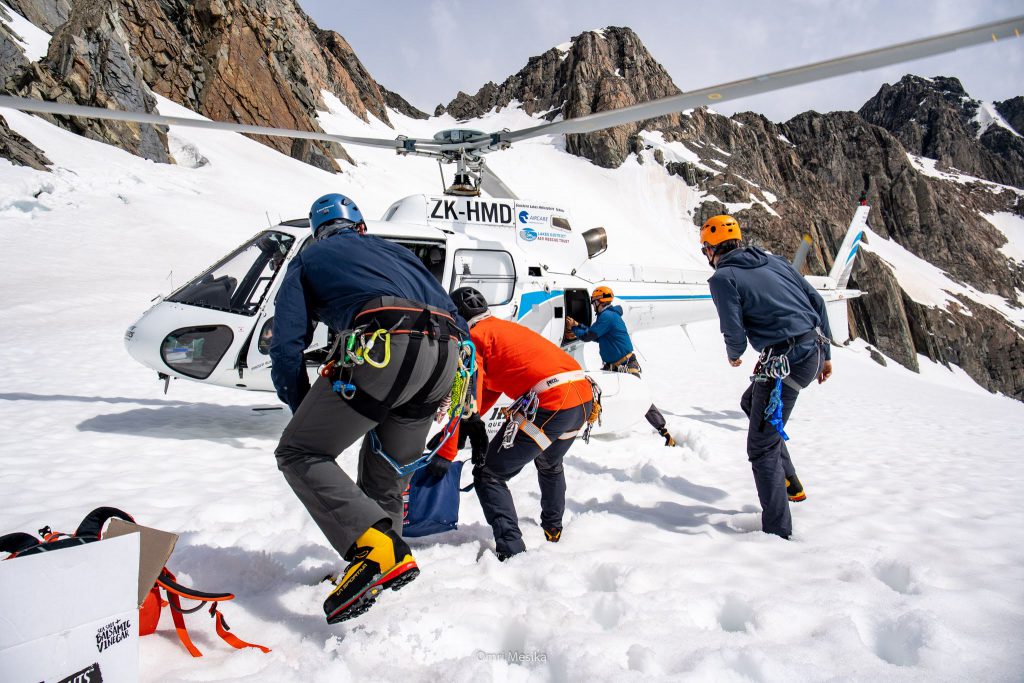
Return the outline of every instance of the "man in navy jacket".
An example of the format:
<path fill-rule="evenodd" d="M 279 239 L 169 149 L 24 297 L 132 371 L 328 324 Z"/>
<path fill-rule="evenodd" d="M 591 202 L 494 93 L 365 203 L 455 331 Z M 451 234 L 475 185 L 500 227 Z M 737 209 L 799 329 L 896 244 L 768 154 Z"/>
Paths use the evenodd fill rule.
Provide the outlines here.
<path fill-rule="evenodd" d="M 751 385 L 741 397 L 741 407 L 749 418 L 747 450 L 762 508 L 762 531 L 788 538 L 793 531 L 788 502 L 804 500 L 806 496 L 797 476 L 782 434 L 782 426 L 788 420 L 799 392 L 816 378 L 820 384 L 831 376 L 831 350 L 827 340 L 831 335 L 824 301 L 818 292 L 784 259 L 767 254 L 757 247 L 742 247 L 739 223 L 732 216 L 720 215 L 709 218 L 702 228 L 700 238 L 703 252 L 715 271 L 709 280 L 710 290 L 719 315 L 729 363 L 734 367 L 739 367 L 748 342 L 762 354 Z M 781 385 L 782 418 L 778 428 L 772 425 L 766 412 L 775 383 L 774 379 L 760 376 L 769 357 L 786 356 L 790 372 Z"/>
<path fill-rule="evenodd" d="M 437 407 L 450 392 L 457 363 L 459 327 L 466 328 L 447 293 L 410 250 L 366 233 L 363 216 L 351 199 L 336 193 L 319 198 L 311 207 L 310 220 L 315 240 L 292 259 L 276 299 L 271 348 L 272 378 L 279 396 L 294 413 L 275 452 L 279 469 L 333 547 L 350 563 L 323 607 L 329 623 L 346 620 L 366 611 L 385 588 L 399 589 L 420 572 L 407 544 L 402 539 L 402 493 L 422 452 Z M 355 344 L 364 350 L 359 363 L 343 363 L 348 357 L 332 353 L 333 365 L 328 365 L 310 388 L 303 355 L 318 320 L 337 333 L 359 330 Z M 357 484 L 337 465 L 336 458 L 343 450 L 368 433 L 360 453 Z M 374 348 L 367 350 L 363 343 L 378 332 Z"/>
<path fill-rule="evenodd" d="M 589 326 L 582 325 L 570 317 L 567 321 L 573 334 L 579 339 L 586 342 L 597 341 L 599 345 L 599 351 L 603 364 L 602 370 L 625 372 L 639 376 L 641 372 L 641 367 L 636 357 L 628 331 L 622 317 L 622 307 L 612 305 L 614 294 L 610 287 L 598 286 L 591 295 L 591 301 L 595 311 L 595 322 Z M 665 440 L 665 446 L 676 446 L 675 440 L 667 428 L 666 420 L 657 407 L 652 404 L 644 417 Z"/>

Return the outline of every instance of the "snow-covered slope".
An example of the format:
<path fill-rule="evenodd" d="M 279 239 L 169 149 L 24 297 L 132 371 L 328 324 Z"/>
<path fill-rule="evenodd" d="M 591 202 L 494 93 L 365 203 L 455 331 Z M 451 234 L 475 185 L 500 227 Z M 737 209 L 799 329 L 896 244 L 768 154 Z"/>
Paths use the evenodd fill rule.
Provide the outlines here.
<path fill-rule="evenodd" d="M 757 501 L 744 452 L 745 422 L 737 406 L 753 357 L 739 370 L 728 367 L 716 323 L 637 335 L 636 340 L 655 398 L 686 447 L 668 450 L 647 427 L 574 445 L 566 461 L 569 509 L 562 543 L 543 543 L 535 478 L 527 471 L 512 484 L 530 552 L 500 565 L 476 499 L 466 494 L 459 531 L 414 542 L 422 576 L 354 622 L 329 628 L 319 610 L 328 588 L 317 581 L 340 564 L 277 471 L 273 451 L 287 415 L 250 410 L 274 398 L 176 381 L 166 397 L 151 373 L 130 361 L 121 334 L 158 292 L 167 292 L 271 220 L 304 215 L 311 200 L 328 190 L 350 193 L 374 216 L 399 196 L 438 189 L 436 163 L 350 148 L 358 166 L 334 177 L 239 136 L 170 129 L 179 166 L 156 165 L 21 114 L 3 112 L 12 128 L 41 148 L 56 165 L 49 175 L 0 161 L 0 230 L 4 247 L 0 307 L 0 531 L 71 527 L 92 507 L 106 503 L 128 510 L 142 523 L 182 534 L 171 565 L 185 583 L 239 595 L 226 611 L 238 635 L 272 647 L 272 654 L 229 651 L 197 617 L 193 635 L 207 656 L 193 660 L 179 647 L 167 614 L 158 634 L 141 640 L 144 681 L 497 680 L 1016 680 L 1024 668 L 1024 510 L 1024 465 L 1019 457 L 1024 431 L 1024 404 L 982 391 L 961 373 L 923 362 L 923 375 L 874 364 L 861 344 L 835 350 L 835 379 L 805 392 L 789 426 L 792 452 L 810 499 L 794 508 L 796 536 L 792 543 L 760 534 Z M 698 268 L 691 191 L 653 162 L 605 170 L 563 153 L 560 140 L 539 139 L 490 158 L 493 167 L 520 195 L 564 203 L 581 226 L 605 225 L 612 239 L 609 260 Z M 395 135 L 383 125 L 361 123 L 338 107 L 320 117 L 326 130 Z M 429 134 L 452 121 L 417 122 L 392 114 L 401 133 Z M 470 127 L 518 127 L 523 114 L 508 109 Z M 340 461 L 351 472 L 357 455 L 350 449 Z M 174 104 L 161 100 L 161 112 L 183 114 Z"/>

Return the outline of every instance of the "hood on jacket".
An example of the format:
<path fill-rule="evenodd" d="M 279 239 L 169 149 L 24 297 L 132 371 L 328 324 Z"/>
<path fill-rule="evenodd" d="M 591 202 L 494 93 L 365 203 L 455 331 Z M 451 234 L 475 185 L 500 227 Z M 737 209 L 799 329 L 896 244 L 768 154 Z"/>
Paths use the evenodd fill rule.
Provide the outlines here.
<path fill-rule="evenodd" d="M 603 313 L 606 311 L 611 311 L 617 314 L 621 317 L 623 314 L 623 308 L 619 305 L 611 305 L 602 310 L 601 313 Z"/>
<path fill-rule="evenodd" d="M 768 263 L 769 256 L 759 247 L 750 246 L 736 249 L 722 256 L 719 261 L 716 269 L 727 267 L 735 267 L 747 269 L 751 269 L 761 267 Z"/>

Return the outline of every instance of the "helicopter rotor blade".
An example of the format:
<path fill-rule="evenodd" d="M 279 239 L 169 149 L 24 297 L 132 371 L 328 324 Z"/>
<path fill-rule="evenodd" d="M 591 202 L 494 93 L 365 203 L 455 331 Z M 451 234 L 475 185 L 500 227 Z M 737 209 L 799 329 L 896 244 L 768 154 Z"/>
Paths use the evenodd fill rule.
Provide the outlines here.
<path fill-rule="evenodd" d="M 504 148 L 514 142 L 543 135 L 583 133 L 654 118 L 709 104 L 728 101 L 842 75 L 868 70 L 943 53 L 1004 38 L 1020 37 L 1024 27 L 1024 15 L 1013 18 L 798 67 L 709 87 L 649 102 L 513 131 L 501 131 L 457 142 L 399 136 L 393 139 L 363 137 L 188 118 L 45 101 L 0 94 L 0 107 L 30 112 L 136 122 L 157 125 L 170 125 L 277 137 L 300 138 L 392 149 L 399 153 L 434 152 L 442 153 L 467 152 L 483 153 Z"/>
<path fill-rule="evenodd" d="M 435 140 L 400 137 L 396 139 L 374 138 L 331 134 L 319 132 L 216 121 L 119 110 L 32 99 L 0 94 L 0 108 L 8 108 L 28 112 L 142 123 L 146 124 L 176 126 L 277 137 L 298 138 L 386 148 L 397 150 L 413 150 L 422 146 L 435 149 L 441 146 Z"/>
<path fill-rule="evenodd" d="M 520 199 L 513 190 L 487 165 L 482 165 L 479 171 L 481 179 L 481 183 L 482 189 L 494 198 L 501 198 Z"/>
<path fill-rule="evenodd" d="M 514 131 L 494 134 L 500 141 L 510 143 L 542 135 L 587 133 L 619 125 L 637 122 L 702 106 L 733 100 L 838 76 L 869 70 L 953 51 L 966 47 L 1020 36 L 1024 28 L 1024 15 L 1012 18 L 837 58 L 691 91 L 653 101 Z M 479 138 L 469 143 L 483 143 L 484 139 Z"/>

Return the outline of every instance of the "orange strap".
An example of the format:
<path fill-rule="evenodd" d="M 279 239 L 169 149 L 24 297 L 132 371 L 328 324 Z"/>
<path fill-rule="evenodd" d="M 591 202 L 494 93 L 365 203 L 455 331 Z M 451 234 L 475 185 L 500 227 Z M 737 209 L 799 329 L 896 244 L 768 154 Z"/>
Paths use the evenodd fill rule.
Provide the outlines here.
<path fill-rule="evenodd" d="M 250 647 L 258 649 L 265 653 L 270 653 L 270 649 L 264 646 L 246 642 L 229 632 L 229 627 L 221 614 L 217 609 L 218 602 L 233 599 L 234 594 L 212 594 L 192 591 L 192 595 L 180 589 L 184 588 L 175 583 L 175 576 L 165 569 L 157 583 L 166 592 L 176 631 L 184 647 L 195 657 L 202 657 L 201 653 L 191 640 L 185 624 L 184 614 L 195 612 L 209 601 L 211 604 L 209 612 L 215 619 L 215 631 L 223 640 L 236 649 Z M 196 607 L 185 611 L 181 606 L 180 597 L 199 600 L 201 604 Z"/>
<path fill-rule="evenodd" d="M 226 642 L 234 648 L 239 649 L 250 647 L 258 649 L 265 653 L 269 653 L 271 650 L 264 646 L 243 641 L 233 634 L 229 632 L 229 628 L 221 613 L 216 610 L 216 604 L 211 609 L 211 613 L 215 618 L 215 626 L 217 634 Z"/>
<path fill-rule="evenodd" d="M 201 657 L 202 653 L 198 649 L 193 643 L 187 631 L 182 612 L 179 598 L 177 594 L 171 592 L 167 592 L 168 600 L 170 604 L 173 622 L 179 638 L 183 645 L 190 653 L 194 657 Z"/>

